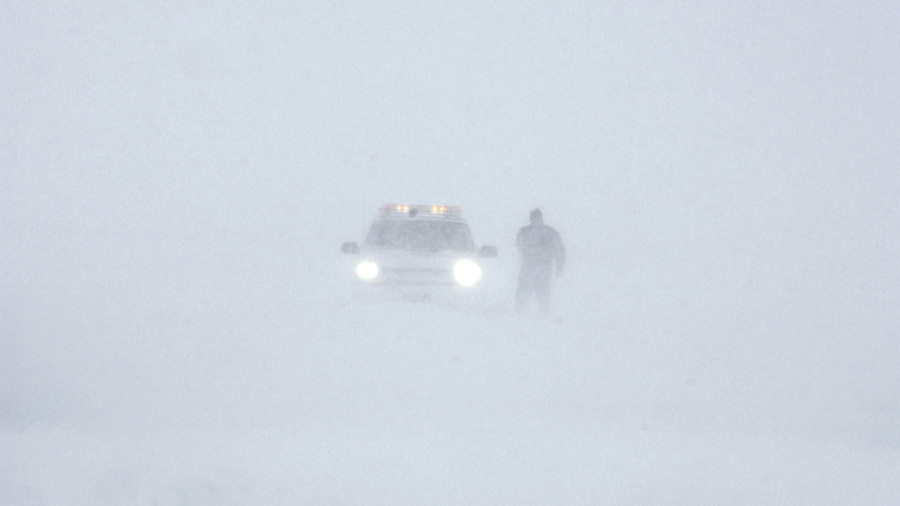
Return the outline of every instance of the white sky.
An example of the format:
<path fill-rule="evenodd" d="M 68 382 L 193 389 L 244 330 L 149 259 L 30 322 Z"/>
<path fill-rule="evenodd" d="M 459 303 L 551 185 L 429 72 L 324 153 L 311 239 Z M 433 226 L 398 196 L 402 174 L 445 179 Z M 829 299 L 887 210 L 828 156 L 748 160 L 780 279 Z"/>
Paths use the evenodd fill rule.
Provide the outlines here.
<path fill-rule="evenodd" d="M 6 2 L 3 7 L 2 36 L 2 227 L 13 238 L 9 261 L 47 247 L 60 231 L 117 231 L 142 243 L 147 234 L 245 229 L 290 238 L 323 256 L 344 240 L 359 239 L 374 208 L 384 201 L 448 202 L 463 205 L 480 241 L 506 249 L 532 206 L 543 206 L 548 222 L 562 229 L 575 259 L 585 265 L 637 263 L 670 283 L 726 283 L 742 277 L 767 278 L 781 291 L 786 279 L 807 284 L 814 297 L 844 299 L 848 284 L 869 283 L 892 301 L 898 297 L 900 158 L 900 61 L 900 11 L 893 3 L 813 2 L 743 6 L 660 3 L 642 7 L 594 3 L 464 4 L 379 3 L 373 6 L 289 2 L 261 7 L 251 3 L 142 4 Z"/>

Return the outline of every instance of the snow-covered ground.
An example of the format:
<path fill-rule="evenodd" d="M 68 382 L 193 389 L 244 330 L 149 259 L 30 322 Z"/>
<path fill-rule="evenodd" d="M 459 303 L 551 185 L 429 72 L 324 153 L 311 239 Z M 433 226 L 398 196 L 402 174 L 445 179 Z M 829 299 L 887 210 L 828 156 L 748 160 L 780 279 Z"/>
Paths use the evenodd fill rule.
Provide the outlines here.
<path fill-rule="evenodd" d="M 590 279 L 577 280 L 584 267 L 575 258 L 557 289 L 557 320 L 514 314 L 501 296 L 485 307 L 447 306 L 396 301 L 358 303 L 344 292 L 342 262 L 327 254 L 300 262 L 250 254 L 216 266 L 183 251 L 139 269 L 124 257 L 73 267 L 64 258 L 46 259 L 43 272 L 27 271 L 10 280 L 21 289 L 4 299 L 5 384 L 0 504 L 772 504 L 889 504 L 900 494 L 900 408 L 897 401 L 898 363 L 893 336 L 854 320 L 837 332 L 834 319 L 799 324 L 791 315 L 678 307 L 647 292 L 642 303 L 618 302 Z M 92 259 L 127 247 L 99 237 Z M 242 244 L 215 241 L 226 258 Z"/>
<path fill-rule="evenodd" d="M 742 504 L 889 505 L 900 497 L 900 189 L 898 22 L 894 7 L 855 4 L 691 7 L 679 2 L 644 8 L 572 3 L 497 3 L 490 8 L 393 2 L 354 6 L 284 2 L 263 10 L 254 4 L 37 2 L 2 2 L 0 17 L 0 504 L 220 505 L 277 504 L 449 505 Z M 501 255 L 485 264 L 489 289 L 482 304 L 432 304 L 354 299 L 340 243 L 361 238 L 379 203 L 390 202 L 460 204 L 478 243 L 496 245 Z M 556 285 L 552 318 L 511 312 L 517 262 L 512 239 L 535 205 L 561 233 L 569 252 L 566 272 Z"/>

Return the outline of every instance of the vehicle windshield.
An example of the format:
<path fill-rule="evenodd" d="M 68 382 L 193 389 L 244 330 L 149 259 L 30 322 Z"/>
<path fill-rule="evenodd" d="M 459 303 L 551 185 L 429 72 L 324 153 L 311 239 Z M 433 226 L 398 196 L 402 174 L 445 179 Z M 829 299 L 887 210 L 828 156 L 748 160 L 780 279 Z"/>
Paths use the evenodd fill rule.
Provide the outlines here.
<path fill-rule="evenodd" d="M 471 251 L 473 247 L 468 227 L 464 222 L 396 220 L 380 220 L 373 223 L 365 242 L 365 247 L 373 249 L 394 249 L 414 251 L 437 252 L 448 250 L 455 251 Z"/>

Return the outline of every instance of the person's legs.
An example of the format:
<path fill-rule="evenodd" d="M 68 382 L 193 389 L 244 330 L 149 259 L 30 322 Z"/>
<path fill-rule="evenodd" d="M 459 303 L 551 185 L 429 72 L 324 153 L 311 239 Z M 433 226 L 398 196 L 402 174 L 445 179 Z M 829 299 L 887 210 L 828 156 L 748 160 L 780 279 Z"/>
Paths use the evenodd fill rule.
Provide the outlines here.
<path fill-rule="evenodd" d="M 535 289 L 536 297 L 540 308 L 543 313 L 548 313 L 550 308 L 551 271 L 550 269 L 546 269 L 536 278 Z"/>
<path fill-rule="evenodd" d="M 532 294 L 536 295 L 537 301 L 542 312 L 549 312 L 550 296 L 551 271 L 550 265 L 536 264 L 523 264 L 520 272 L 516 296 L 516 309 L 520 311 L 524 311 Z"/>

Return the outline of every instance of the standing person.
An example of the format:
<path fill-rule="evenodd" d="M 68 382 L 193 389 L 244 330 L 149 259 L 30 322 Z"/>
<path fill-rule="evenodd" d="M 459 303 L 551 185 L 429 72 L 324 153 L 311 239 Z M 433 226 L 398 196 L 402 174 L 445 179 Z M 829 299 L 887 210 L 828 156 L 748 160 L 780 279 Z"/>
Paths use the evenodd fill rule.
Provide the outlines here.
<path fill-rule="evenodd" d="M 545 313 L 549 312 L 551 278 L 555 268 L 555 273 L 558 278 L 563 271 L 565 260 L 565 251 L 560 235 L 554 228 L 544 225 L 541 211 L 537 208 L 530 212 L 530 225 L 522 227 L 519 231 L 516 238 L 516 245 L 521 254 L 522 261 L 518 281 L 516 296 L 516 308 L 520 311 L 524 310 L 532 293 L 536 296 L 541 311 Z"/>

